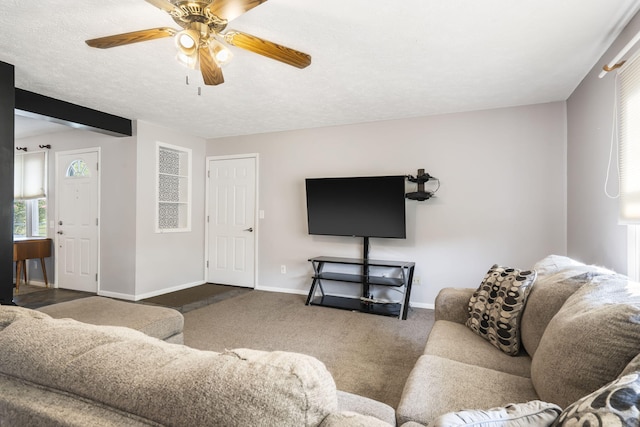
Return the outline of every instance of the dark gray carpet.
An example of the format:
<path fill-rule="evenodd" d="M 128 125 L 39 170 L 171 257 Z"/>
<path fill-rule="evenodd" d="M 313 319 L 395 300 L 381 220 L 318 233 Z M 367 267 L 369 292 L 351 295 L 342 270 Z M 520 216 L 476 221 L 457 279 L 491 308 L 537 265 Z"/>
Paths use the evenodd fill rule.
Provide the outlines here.
<path fill-rule="evenodd" d="M 159 305 L 176 309 L 184 313 L 196 309 L 251 291 L 250 289 L 238 287 L 207 283 L 205 284 L 182 290 L 138 301 L 141 303 Z"/>
<path fill-rule="evenodd" d="M 185 314 L 185 344 L 195 348 L 220 352 L 226 349 L 249 348 L 268 351 L 279 350 L 309 354 L 324 362 L 336 381 L 338 389 L 365 396 L 389 404 L 396 409 L 407 376 L 418 358 L 423 352 L 427 336 L 433 324 L 433 310 L 412 309 L 406 320 L 316 306 L 305 306 L 306 296 L 258 291 L 252 291 Z"/>

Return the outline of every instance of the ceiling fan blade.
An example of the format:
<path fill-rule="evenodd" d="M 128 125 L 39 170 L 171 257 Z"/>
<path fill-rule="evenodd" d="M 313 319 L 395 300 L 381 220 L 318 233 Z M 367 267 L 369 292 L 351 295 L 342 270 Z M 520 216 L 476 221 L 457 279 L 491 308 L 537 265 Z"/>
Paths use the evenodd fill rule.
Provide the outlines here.
<path fill-rule="evenodd" d="M 207 7 L 211 13 L 224 20 L 230 21 L 268 0 L 215 0 Z"/>
<path fill-rule="evenodd" d="M 167 0 L 144 0 L 156 7 L 169 13 L 175 12 L 176 13 L 180 13 L 181 15 L 180 9 L 179 9 L 174 5 Z"/>
<path fill-rule="evenodd" d="M 230 44 L 273 59 L 301 69 L 306 67 L 311 64 L 311 56 L 305 53 L 265 40 L 249 34 L 231 30 L 224 35 L 225 41 Z"/>
<path fill-rule="evenodd" d="M 199 48 L 199 52 L 200 70 L 202 74 L 205 85 L 218 85 L 224 82 L 224 78 L 221 69 L 215 61 L 212 56 L 208 46 L 205 44 Z"/>
<path fill-rule="evenodd" d="M 114 35 L 94 39 L 86 40 L 85 43 L 91 47 L 104 49 L 140 42 L 163 38 L 172 36 L 176 34 L 176 30 L 166 27 L 157 28 L 137 31 Z"/>

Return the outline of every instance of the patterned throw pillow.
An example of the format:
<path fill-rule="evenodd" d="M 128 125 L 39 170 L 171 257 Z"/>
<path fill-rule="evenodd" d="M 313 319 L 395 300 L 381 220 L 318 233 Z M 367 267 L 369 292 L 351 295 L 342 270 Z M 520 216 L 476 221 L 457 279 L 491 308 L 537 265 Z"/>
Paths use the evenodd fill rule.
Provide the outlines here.
<path fill-rule="evenodd" d="M 520 349 L 520 333 L 519 320 L 532 284 L 534 283 L 537 274 L 535 270 L 522 271 L 518 269 L 508 268 L 494 265 L 485 276 L 480 286 L 474 293 L 469 302 L 468 309 L 469 317 L 466 324 L 469 328 L 490 342 L 499 349 L 508 354 L 514 356 L 518 354 Z"/>
<path fill-rule="evenodd" d="M 566 408 L 551 427 L 640 427 L 640 370 L 628 375 L 623 376 L 579 400 Z"/>
<path fill-rule="evenodd" d="M 448 413 L 440 416 L 431 422 L 427 427 L 523 427 L 528 426 L 543 427 L 547 427 L 551 426 L 561 412 L 561 408 L 554 404 L 536 400 L 524 403 L 512 403 L 502 407 L 493 408 L 486 410 L 466 410 Z"/>

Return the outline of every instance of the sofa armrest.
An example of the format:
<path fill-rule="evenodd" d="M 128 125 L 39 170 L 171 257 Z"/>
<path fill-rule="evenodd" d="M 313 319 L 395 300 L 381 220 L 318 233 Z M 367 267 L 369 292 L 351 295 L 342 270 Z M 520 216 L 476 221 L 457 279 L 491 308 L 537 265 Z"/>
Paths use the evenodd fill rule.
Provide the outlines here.
<path fill-rule="evenodd" d="M 438 294 L 435 301 L 435 320 L 445 320 L 463 324 L 465 323 L 468 317 L 468 303 L 473 293 L 477 289 L 467 288 L 443 288 Z"/>
<path fill-rule="evenodd" d="M 329 414 L 322 422 L 319 427 L 395 427 L 396 424 L 390 424 L 378 419 L 374 417 L 363 415 L 355 412 L 345 411 Z"/>
<path fill-rule="evenodd" d="M 395 425 L 396 416 L 395 411 L 392 407 L 386 404 L 366 397 L 343 391 L 337 390 L 338 404 L 338 411 L 343 412 L 354 412 L 362 415 L 376 418 L 390 424 Z"/>

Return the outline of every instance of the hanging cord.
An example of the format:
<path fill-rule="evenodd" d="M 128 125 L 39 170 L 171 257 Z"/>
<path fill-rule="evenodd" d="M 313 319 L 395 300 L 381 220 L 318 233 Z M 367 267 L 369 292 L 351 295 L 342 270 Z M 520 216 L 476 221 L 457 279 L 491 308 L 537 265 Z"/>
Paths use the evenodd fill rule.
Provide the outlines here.
<path fill-rule="evenodd" d="M 615 82 L 614 105 L 613 111 L 612 128 L 609 157 L 607 165 L 606 176 L 604 187 L 604 191 L 606 196 L 612 199 L 620 198 L 620 181 L 619 183 L 620 172 L 618 142 L 617 108 L 618 104 L 618 76 L 616 73 Z M 618 179 L 618 193 L 614 195 L 609 194 L 608 187 L 611 169 L 611 163 L 614 151 L 615 146 L 616 160 L 616 168 Z"/>

